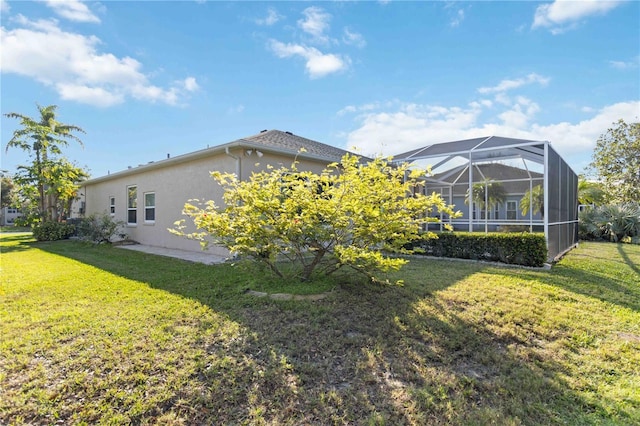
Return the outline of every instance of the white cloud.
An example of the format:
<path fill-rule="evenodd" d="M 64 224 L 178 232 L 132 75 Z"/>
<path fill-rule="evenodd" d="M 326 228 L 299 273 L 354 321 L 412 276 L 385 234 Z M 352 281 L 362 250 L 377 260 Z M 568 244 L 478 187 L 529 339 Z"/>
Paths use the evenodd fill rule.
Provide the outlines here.
<path fill-rule="evenodd" d="M 56 14 L 64 18 L 77 22 L 99 23 L 100 19 L 94 14 L 91 11 L 85 3 L 79 0 L 44 0 L 47 6 L 53 9 Z"/>
<path fill-rule="evenodd" d="M 231 107 L 228 110 L 228 114 L 238 114 L 243 112 L 245 108 L 244 105 L 240 104 L 239 105 Z"/>
<path fill-rule="evenodd" d="M 328 37 L 324 34 L 329 28 L 329 22 L 331 18 L 331 15 L 325 12 L 322 8 L 316 6 L 312 6 L 307 8 L 303 11 L 304 19 L 297 20 L 298 26 L 305 32 L 313 36 L 315 40 L 313 41 L 327 43 Z"/>
<path fill-rule="evenodd" d="M 610 66 L 617 69 L 621 70 L 625 70 L 638 68 L 640 64 L 640 56 L 637 57 L 629 61 L 615 61 L 613 60 L 609 61 Z"/>
<path fill-rule="evenodd" d="M 383 103 L 381 102 L 374 102 L 368 103 L 361 105 L 350 105 L 346 106 L 340 110 L 336 114 L 339 116 L 343 116 L 349 114 L 368 112 L 385 108 L 389 108 L 396 107 L 401 103 L 396 100 L 392 100 Z"/>
<path fill-rule="evenodd" d="M 124 101 L 124 95 L 120 93 L 112 93 L 101 87 L 90 87 L 82 85 L 76 85 L 72 83 L 57 83 L 55 86 L 62 99 L 75 101 L 101 107 L 107 107 L 121 103 Z"/>
<path fill-rule="evenodd" d="M 199 85 L 197 83 L 195 78 L 193 77 L 188 77 L 181 82 L 185 90 L 190 91 L 188 92 L 193 92 L 199 89 Z"/>
<path fill-rule="evenodd" d="M 391 111 L 379 111 L 362 114 L 357 117 L 358 128 L 347 134 L 346 148 L 355 149 L 364 155 L 394 155 L 435 143 L 494 135 L 535 140 L 548 140 L 561 155 L 570 162 L 583 158 L 589 158 L 597 139 L 614 122 L 621 118 L 627 121 L 637 121 L 640 113 L 640 101 L 621 102 L 592 111 L 592 117 L 576 123 L 562 122 L 547 124 L 533 123 L 533 118 L 540 108 L 534 101 L 523 97 L 516 97 L 515 105 L 500 112 L 493 119 L 481 120 L 482 116 L 493 106 L 488 103 L 472 102 L 464 107 L 446 107 L 435 105 L 403 104 Z M 345 113 L 359 111 L 359 107 L 351 105 Z"/>
<path fill-rule="evenodd" d="M 270 40 L 269 47 L 279 58 L 287 58 L 295 56 L 300 56 L 306 60 L 306 69 L 311 78 L 316 78 L 323 77 L 329 74 L 344 70 L 348 68 L 351 60 L 346 56 L 342 56 L 333 54 L 325 54 L 315 48 L 293 43 L 285 43 L 275 40 Z"/>
<path fill-rule="evenodd" d="M 360 127 L 349 134 L 347 148 L 355 147 L 358 151 L 365 155 L 375 155 L 379 154 L 388 155 L 397 154 L 432 143 L 456 139 L 465 137 L 463 130 L 472 127 L 476 122 L 482 110 L 478 105 L 470 105 L 464 108 L 455 107 L 450 108 L 434 105 L 422 105 L 410 103 L 401 105 L 395 112 L 376 112 L 359 115 Z"/>
<path fill-rule="evenodd" d="M 120 103 L 127 97 L 153 102 L 162 102 L 177 106 L 185 91 L 192 92 L 198 88 L 195 78 L 189 77 L 168 88 L 161 88 L 150 83 L 148 77 L 142 71 L 142 64 L 134 58 L 128 57 L 119 58 L 110 53 L 99 53 L 98 48 L 101 43 L 100 38 L 64 31 L 60 29 L 56 20 L 31 21 L 23 16 L 18 16 L 15 21 L 23 27 L 9 30 L 0 27 L 0 41 L 3 47 L 0 55 L 1 73 L 13 73 L 33 78 L 41 83 L 54 88 L 63 99 L 104 107 Z"/>
<path fill-rule="evenodd" d="M 0 12 L 4 13 L 8 13 L 10 11 L 10 7 L 7 0 L 0 0 Z"/>
<path fill-rule="evenodd" d="M 457 27 L 461 24 L 465 17 L 465 11 L 462 9 L 458 9 L 454 16 L 453 17 L 450 22 L 450 26 L 454 28 Z"/>
<path fill-rule="evenodd" d="M 359 48 L 362 48 L 366 46 L 366 42 L 361 33 L 351 32 L 349 28 L 344 28 L 343 38 L 342 39 L 345 44 L 355 46 Z"/>
<path fill-rule="evenodd" d="M 482 87 L 478 89 L 478 92 L 483 94 L 496 93 L 503 93 L 509 90 L 515 89 L 525 85 L 537 83 L 543 86 L 547 85 L 550 79 L 546 77 L 541 76 L 535 73 L 531 73 L 524 78 L 514 79 L 506 79 L 501 81 L 498 85 L 491 87 Z"/>
<path fill-rule="evenodd" d="M 287 43 L 272 39 L 268 41 L 267 48 L 281 58 L 287 58 L 298 56 L 304 58 L 306 71 L 311 78 L 317 78 L 348 69 L 351 65 L 351 60 L 348 55 L 333 53 L 325 53 L 312 45 L 322 45 L 324 50 L 328 45 L 335 46 L 342 44 L 339 39 L 330 37 L 328 33 L 332 16 L 321 8 L 316 6 L 310 6 L 302 11 L 303 18 L 297 20 L 297 25 L 304 33 L 297 34 L 297 40 Z M 351 45 L 362 48 L 367 44 L 362 34 L 353 31 L 346 26 L 343 30 L 342 43 L 346 45 Z"/>
<path fill-rule="evenodd" d="M 524 97 L 518 97 L 515 104 L 509 109 L 499 114 L 498 116 L 502 121 L 505 127 L 522 129 L 527 126 L 530 121 L 540 109 L 536 103 Z"/>
<path fill-rule="evenodd" d="M 549 28 L 553 34 L 559 34 L 569 29 L 574 28 L 579 21 L 591 15 L 604 14 L 621 4 L 621 1 L 607 0 L 609 1 L 595 0 L 584 0 L 580 1 L 570 0 L 557 0 L 554 2 L 538 6 L 535 12 L 532 28 L 545 27 Z"/>
<path fill-rule="evenodd" d="M 255 19 L 255 23 L 259 25 L 269 26 L 273 25 L 283 18 L 283 16 L 278 14 L 276 10 L 273 8 L 269 8 L 267 14 L 266 18 L 261 18 Z"/>

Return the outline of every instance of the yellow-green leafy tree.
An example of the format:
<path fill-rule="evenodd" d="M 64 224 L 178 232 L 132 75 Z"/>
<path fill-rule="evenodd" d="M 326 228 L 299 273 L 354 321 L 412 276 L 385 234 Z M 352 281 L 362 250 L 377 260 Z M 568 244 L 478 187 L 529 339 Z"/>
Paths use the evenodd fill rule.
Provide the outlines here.
<path fill-rule="evenodd" d="M 284 270 L 290 271 L 302 281 L 309 280 L 313 274 L 330 274 L 343 267 L 350 267 L 374 279 L 377 273 L 398 269 L 409 261 L 391 253 L 411 253 L 416 242 L 424 238 L 436 238 L 435 234 L 422 231 L 424 223 L 438 220 L 429 215 L 436 210 L 455 218 L 457 214 L 438 194 L 426 195 L 414 190 L 420 187 L 420 178 L 425 176 L 427 170 L 410 170 L 408 165 L 393 166 L 388 159 L 378 158 L 365 164 L 355 155 L 345 155 L 339 163 L 330 164 L 321 174 L 298 170 L 296 163 L 289 167 L 273 168 L 253 174 L 249 180 L 241 181 L 233 174 L 211 172 L 212 177 L 224 188 L 224 207 L 209 201 L 201 204 L 196 200 L 186 204 L 183 213 L 192 219 L 198 231 L 188 234 L 184 219 L 177 222 L 173 233 L 199 240 L 206 246 L 208 240 L 225 247 L 233 253 L 264 263 L 278 276 L 285 276 Z"/>

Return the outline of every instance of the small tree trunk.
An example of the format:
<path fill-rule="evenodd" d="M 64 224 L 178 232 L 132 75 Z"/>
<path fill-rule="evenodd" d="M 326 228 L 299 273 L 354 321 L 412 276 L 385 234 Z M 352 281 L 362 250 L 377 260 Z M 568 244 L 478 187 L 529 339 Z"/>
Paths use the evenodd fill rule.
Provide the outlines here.
<path fill-rule="evenodd" d="M 315 255 L 313 259 L 310 263 L 305 265 L 302 274 L 302 280 L 307 281 L 309 280 L 314 270 L 324 256 L 326 252 L 325 250 L 317 250 Z"/>

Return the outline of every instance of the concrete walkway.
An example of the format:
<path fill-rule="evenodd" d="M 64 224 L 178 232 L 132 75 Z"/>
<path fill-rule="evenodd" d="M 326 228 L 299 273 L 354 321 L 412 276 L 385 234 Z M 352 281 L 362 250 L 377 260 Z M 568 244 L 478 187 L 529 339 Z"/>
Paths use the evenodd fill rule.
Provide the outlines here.
<path fill-rule="evenodd" d="M 131 245 L 119 245 L 115 247 L 119 248 L 142 252 L 162 256 L 176 258 L 192 262 L 202 263 L 210 265 L 213 264 L 219 264 L 225 262 L 226 258 L 222 256 L 216 255 L 206 251 L 199 251 L 199 252 L 150 246 L 139 244 L 133 244 Z"/>

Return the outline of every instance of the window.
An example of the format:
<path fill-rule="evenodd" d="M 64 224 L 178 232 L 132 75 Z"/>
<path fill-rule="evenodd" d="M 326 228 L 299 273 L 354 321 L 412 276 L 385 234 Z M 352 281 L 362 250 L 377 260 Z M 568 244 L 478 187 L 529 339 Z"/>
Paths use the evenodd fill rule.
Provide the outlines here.
<path fill-rule="evenodd" d="M 510 220 L 516 220 L 517 218 L 517 201 L 507 201 L 506 204 L 506 211 L 507 219 Z"/>
<path fill-rule="evenodd" d="M 499 219 L 499 204 L 496 203 L 494 206 L 494 218 L 492 219 L 496 220 Z"/>
<path fill-rule="evenodd" d="M 127 224 L 132 225 L 137 224 L 137 186 L 128 186 L 127 189 Z"/>
<path fill-rule="evenodd" d="M 144 209 L 145 215 L 144 219 L 146 223 L 151 223 L 155 222 L 155 193 L 151 192 L 144 194 Z"/>
<path fill-rule="evenodd" d="M 111 196 L 110 198 L 109 196 L 109 211 L 111 216 L 114 216 L 115 214 L 115 197 Z"/>

